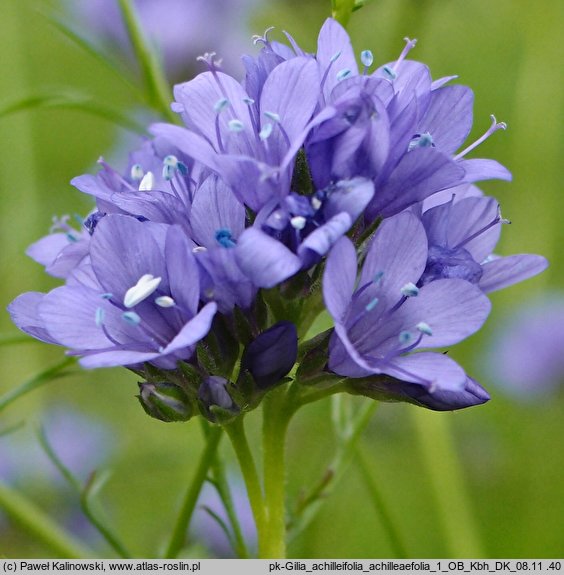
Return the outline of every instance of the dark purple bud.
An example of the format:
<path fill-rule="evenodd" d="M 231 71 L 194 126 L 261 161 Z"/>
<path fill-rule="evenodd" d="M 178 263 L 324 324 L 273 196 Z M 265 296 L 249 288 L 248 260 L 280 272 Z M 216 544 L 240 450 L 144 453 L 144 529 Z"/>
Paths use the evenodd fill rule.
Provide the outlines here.
<path fill-rule="evenodd" d="M 164 381 L 155 383 L 143 382 L 139 382 L 140 394 L 137 396 L 145 412 L 152 417 L 165 422 L 169 422 L 188 421 L 193 414 L 193 410 L 191 402 L 185 391 L 179 386 L 173 383 Z"/>
<path fill-rule="evenodd" d="M 240 409 L 229 394 L 227 387 L 229 382 L 225 378 L 217 376 L 210 376 L 203 382 L 198 391 L 198 398 L 202 410 L 204 414 L 210 421 L 214 422 L 225 423 L 239 413 Z"/>
<path fill-rule="evenodd" d="M 472 378 L 467 377 L 464 389 L 457 391 L 451 391 L 439 390 L 431 392 L 422 385 L 405 382 L 386 377 L 376 377 L 359 380 L 349 380 L 352 393 L 364 395 L 383 401 L 405 401 L 435 411 L 453 411 L 485 403 L 491 398 L 486 390 Z"/>
<path fill-rule="evenodd" d="M 467 377 L 465 388 L 459 391 L 435 391 L 431 393 L 425 388 L 419 385 L 401 382 L 400 386 L 402 394 L 411 399 L 417 404 L 432 410 L 439 411 L 448 411 L 461 409 L 485 403 L 489 401 L 490 397 L 486 390 L 472 378 Z"/>
<path fill-rule="evenodd" d="M 290 372 L 297 358 L 298 340 L 296 326 L 290 321 L 281 321 L 260 334 L 257 338 L 246 347 L 241 363 L 241 371 L 248 371 L 253 377 L 258 388 L 264 390 L 274 385 Z"/>

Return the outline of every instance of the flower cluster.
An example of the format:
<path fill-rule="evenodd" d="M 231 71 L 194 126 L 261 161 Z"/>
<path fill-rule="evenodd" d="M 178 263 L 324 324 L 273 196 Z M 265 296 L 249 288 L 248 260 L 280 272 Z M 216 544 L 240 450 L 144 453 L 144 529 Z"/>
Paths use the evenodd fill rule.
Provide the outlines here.
<path fill-rule="evenodd" d="M 221 71 L 213 53 L 202 58 L 208 70 L 175 88 L 173 108 L 185 125 L 157 124 L 150 128 L 153 137 L 132 154 L 126 172 L 121 174 L 102 161 L 99 174 L 76 177 L 72 185 L 95 198 L 96 207 L 75 230 L 66 218 L 55 223 L 55 232 L 30 247 L 29 254 L 66 283 L 47 294 L 32 292 L 19 296 L 8 308 L 16 325 L 36 338 L 68 347 L 84 367 L 126 366 L 144 378 L 138 397 L 149 414 L 165 421 L 185 420 L 198 413 L 212 421 L 224 422 L 256 406 L 267 391 L 293 377 L 296 385 L 337 385 L 349 392 L 376 398 L 407 401 L 436 410 L 455 409 L 486 402 L 488 393 L 443 351 L 479 330 L 488 315 L 491 304 L 486 294 L 535 275 L 546 267 L 546 259 L 535 255 L 494 256 L 493 252 L 504 223 L 497 200 L 483 195 L 474 182 L 494 178 L 510 180 L 509 171 L 494 160 L 466 157 L 484 140 L 505 125 L 492 118 L 491 128 L 478 140 L 463 147 L 472 125 L 472 89 L 451 83 L 455 76 L 433 80 L 426 65 L 406 58 L 416 42 L 408 40 L 398 59 L 374 70 L 371 51 L 362 51 L 359 68 L 348 35 L 336 21 L 328 19 L 320 31 L 316 55 L 305 53 L 288 34 L 289 46 L 270 40 L 267 33 L 254 41 L 262 47 L 257 57 L 244 56 L 246 75 L 242 83 Z M 312 322 L 326 307 L 335 327 L 311 340 L 304 341 Z"/>

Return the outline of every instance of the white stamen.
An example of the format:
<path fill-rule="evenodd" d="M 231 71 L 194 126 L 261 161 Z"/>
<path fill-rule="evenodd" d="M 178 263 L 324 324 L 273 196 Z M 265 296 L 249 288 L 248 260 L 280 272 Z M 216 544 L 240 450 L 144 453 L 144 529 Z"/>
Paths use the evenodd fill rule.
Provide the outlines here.
<path fill-rule="evenodd" d="M 296 216 L 290 219 L 291 226 L 298 230 L 302 230 L 305 226 L 307 221 L 305 217 L 301 216 Z"/>
<path fill-rule="evenodd" d="M 416 329 L 422 333 L 429 336 L 432 336 L 432 332 L 433 333 L 431 328 L 427 323 L 423 322 L 419 322 L 416 326 Z"/>
<path fill-rule="evenodd" d="M 123 302 L 126 308 L 132 308 L 155 292 L 161 281 L 161 277 L 155 277 L 150 274 L 144 274 L 133 287 L 129 288 L 125 294 Z"/>
<path fill-rule="evenodd" d="M 273 129 L 273 124 L 269 123 L 267 123 L 262 129 L 259 134 L 260 139 L 264 141 L 265 140 L 269 138 L 272 133 Z"/>
<path fill-rule="evenodd" d="M 275 122 L 279 122 L 280 121 L 280 117 L 277 113 L 266 111 L 262 113 L 268 118 Z"/>
<path fill-rule="evenodd" d="M 150 171 L 143 176 L 139 185 L 139 191 L 150 191 L 153 189 L 154 185 L 154 177 L 153 173 Z"/>
<path fill-rule="evenodd" d="M 137 325 L 141 322 L 141 318 L 140 317 L 137 313 L 130 311 L 128 312 L 124 312 L 122 315 L 122 319 L 127 323 L 131 325 Z"/>
<path fill-rule="evenodd" d="M 236 119 L 231 119 L 228 123 L 229 130 L 233 132 L 240 132 L 244 130 L 244 125 L 241 121 Z"/>
<path fill-rule="evenodd" d="M 317 211 L 322 205 L 322 203 L 320 199 L 314 196 L 311 200 L 311 204 L 313 208 L 313 209 Z"/>
<path fill-rule="evenodd" d="M 177 157 L 173 155 L 167 155 L 163 160 L 163 165 L 172 167 L 173 169 L 177 168 L 179 162 Z"/>
<path fill-rule="evenodd" d="M 230 103 L 228 99 L 224 97 L 218 100 L 214 105 L 214 112 L 219 113 L 227 107 L 228 107 Z"/>
<path fill-rule="evenodd" d="M 253 105 L 255 102 L 255 100 L 249 97 L 244 97 L 243 100 L 244 103 L 248 105 Z"/>
<path fill-rule="evenodd" d="M 373 53 L 369 50 L 365 50 L 363 51 L 362 51 L 360 56 L 361 62 L 366 68 L 368 68 L 372 65 L 374 60 L 373 55 Z"/>
<path fill-rule="evenodd" d="M 96 326 L 100 327 L 103 323 L 105 316 L 105 311 L 104 309 L 100 307 L 96 309 L 95 316 L 95 320 Z"/>
<path fill-rule="evenodd" d="M 155 303 L 160 307 L 165 308 L 169 308 L 175 306 L 176 304 L 173 298 L 169 296 L 160 296 L 155 299 Z"/>
<path fill-rule="evenodd" d="M 379 302 L 379 299 L 375 297 L 365 306 L 365 310 L 368 312 L 372 311 L 376 306 Z"/>
<path fill-rule="evenodd" d="M 419 288 L 418 288 L 411 282 L 409 282 L 403 286 L 400 290 L 402 294 L 406 297 L 414 297 L 418 295 L 419 293 Z"/>
<path fill-rule="evenodd" d="M 343 70 L 338 71 L 336 75 L 337 81 L 341 81 L 350 76 L 351 76 L 352 73 L 350 69 L 343 69 Z"/>
<path fill-rule="evenodd" d="M 207 251 L 207 248 L 203 246 L 198 246 L 192 249 L 193 254 L 194 253 L 202 253 Z"/>
<path fill-rule="evenodd" d="M 407 344 L 412 338 L 412 334 L 408 331 L 401 331 L 398 338 L 401 344 Z"/>
<path fill-rule="evenodd" d="M 144 174 L 143 167 L 139 164 L 134 164 L 131 168 L 130 173 L 131 179 L 135 181 L 139 181 L 143 178 Z"/>

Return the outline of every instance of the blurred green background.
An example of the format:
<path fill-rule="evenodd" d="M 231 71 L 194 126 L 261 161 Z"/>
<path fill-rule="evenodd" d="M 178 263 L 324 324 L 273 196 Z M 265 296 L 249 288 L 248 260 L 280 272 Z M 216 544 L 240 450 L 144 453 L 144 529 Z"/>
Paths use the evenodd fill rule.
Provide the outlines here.
<path fill-rule="evenodd" d="M 476 92 L 474 137 L 486 130 L 491 112 L 510 126 L 481 146 L 480 156 L 495 158 L 513 170 L 514 183 L 486 182 L 482 189 L 498 198 L 512 225 L 505 228 L 498 253 L 538 252 L 550 258 L 551 268 L 539 277 L 492 296 L 495 309 L 482 332 L 451 352 L 493 394 L 490 404 L 461 412 L 437 414 L 404 405 L 381 405 L 361 446 L 410 557 L 564 557 L 564 394 L 531 402 L 518 402 L 500 391 L 487 375 L 488 348 L 498 325 L 529 298 L 561 287 L 564 276 L 562 182 L 564 87 L 564 3 L 560 0 L 374 0 L 350 19 L 349 30 L 357 52 L 370 47 L 378 64 L 392 60 L 402 51 L 404 35 L 420 39 L 412 58 L 428 63 L 435 78 L 455 74 Z M 70 408 L 106 425 L 111 437 L 111 454 L 104 464 L 112 474 L 100 498 L 113 525 L 136 555 L 149 556 L 166 540 L 182 494 L 194 470 L 202 445 L 199 424 L 166 424 L 147 418 L 136 401 L 136 377 L 122 369 L 86 372 L 54 382 L 18 401 L 0 414 L 0 430 L 24 421 L 25 426 L 0 439 L 0 446 L 31 433 L 53 407 Z M 41 109 L 0 117 L 0 225 L 2 266 L 1 299 L 3 308 L 22 291 L 47 290 L 58 284 L 23 253 L 27 246 L 47 232 L 53 215 L 88 212 L 90 202 L 68 184 L 72 177 L 94 169 L 99 155 L 110 156 L 127 134 L 111 123 L 76 110 Z M 0 0 L 0 107 L 25 95 L 57 88 L 74 88 L 121 109 L 141 108 L 141 102 L 129 85 L 59 33 L 42 14 L 57 3 L 37 0 Z M 288 550 L 295 557 L 391 557 L 394 553 L 358 468 L 354 461 L 316 519 Z M 328 400 L 300 411 L 290 431 L 288 493 L 292 499 L 322 476 L 334 449 Z M 275 37 L 281 39 L 281 29 L 289 30 L 303 47 L 314 52 L 317 33 L 329 10 L 329 0 L 263 0 L 250 15 L 253 33 L 275 24 Z M 63 358 L 63 351 L 37 342 L 0 348 L 0 395 L 42 368 Z M 51 480 L 52 470 L 40 469 L 18 478 L 14 485 L 61 522 L 60 492 Z M 43 557 L 51 552 L 0 513 L 0 557 Z M 5 311 L 0 318 L 2 335 L 16 333 Z M 463 495 L 442 481 L 454 474 L 465 488 Z M 230 462 L 233 454 L 226 442 L 222 452 Z M 258 427 L 258 414 L 251 415 L 251 429 Z M 258 449 L 258 433 L 251 437 Z"/>

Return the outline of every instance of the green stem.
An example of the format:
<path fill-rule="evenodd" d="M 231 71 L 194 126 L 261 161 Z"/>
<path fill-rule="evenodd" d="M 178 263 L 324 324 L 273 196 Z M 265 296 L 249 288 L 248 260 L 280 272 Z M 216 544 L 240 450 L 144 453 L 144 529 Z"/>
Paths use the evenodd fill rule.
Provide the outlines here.
<path fill-rule="evenodd" d="M 405 559 L 409 557 L 398 530 L 391 515 L 364 454 L 364 449 L 359 445 L 356 450 L 356 460 L 365 484 L 370 494 L 370 498 L 380 518 L 383 527 L 388 536 L 390 544 L 396 559 Z"/>
<path fill-rule="evenodd" d="M 294 410 L 287 403 L 286 389 L 282 387 L 266 395 L 263 405 L 263 457 L 265 492 L 265 500 L 267 512 L 267 532 L 265 544 L 260 558 L 286 558 L 285 485 L 285 447 L 287 428 Z"/>
<path fill-rule="evenodd" d="M 263 558 L 263 548 L 265 544 L 266 514 L 262 490 L 253 456 L 248 443 L 244 427 L 244 416 L 240 416 L 231 423 L 225 426 L 224 428 L 231 442 L 239 463 L 244 479 L 257 530 L 258 538 L 259 556 Z"/>
<path fill-rule="evenodd" d="M 49 547 L 59 557 L 71 559 L 79 559 L 93 556 L 93 553 L 65 531 L 40 509 L 23 495 L 0 482 L 0 507 L 16 522 L 25 530 L 36 537 Z"/>
<path fill-rule="evenodd" d="M 291 525 L 291 540 L 295 539 L 314 519 L 320 510 L 323 503 L 338 484 L 352 460 L 355 448 L 363 432 L 369 423 L 379 402 L 374 401 L 367 401 L 359 409 L 350 423 L 345 437 L 341 438 L 334 456 L 327 470 L 313 489 L 311 494 L 305 498 L 307 505 L 303 505 L 299 511 L 299 516 L 294 519 Z"/>
<path fill-rule="evenodd" d="M 223 504 L 233 531 L 234 541 L 234 551 L 239 558 L 249 558 L 249 554 L 235 508 L 233 500 L 227 479 L 223 462 L 216 457 L 213 464 L 213 474 L 215 482 L 215 486 L 218 493 Z"/>
<path fill-rule="evenodd" d="M 479 539 L 477 526 L 472 511 L 472 506 L 467 494 L 464 476 L 450 432 L 448 421 L 444 414 L 438 414 L 420 409 L 412 409 L 411 412 L 415 426 L 420 449 L 434 493 L 436 507 L 443 525 L 444 536 L 452 558 L 483 557 L 483 551 Z"/>
<path fill-rule="evenodd" d="M 175 123 L 177 119 L 170 107 L 172 99 L 172 95 L 161 65 L 146 40 L 131 0 L 118 0 L 125 25 L 132 45 L 142 70 L 143 75 L 150 103 L 157 109 L 161 111 L 168 120 Z"/>
<path fill-rule="evenodd" d="M 179 514 L 167 549 L 164 558 L 169 559 L 175 559 L 184 545 L 187 530 L 197 502 L 202 486 L 205 481 L 209 470 L 214 460 L 219 443 L 222 436 L 222 427 L 212 427 L 209 432 L 205 449 L 202 455 L 194 477 L 187 491 Z"/>

